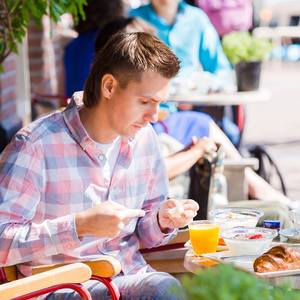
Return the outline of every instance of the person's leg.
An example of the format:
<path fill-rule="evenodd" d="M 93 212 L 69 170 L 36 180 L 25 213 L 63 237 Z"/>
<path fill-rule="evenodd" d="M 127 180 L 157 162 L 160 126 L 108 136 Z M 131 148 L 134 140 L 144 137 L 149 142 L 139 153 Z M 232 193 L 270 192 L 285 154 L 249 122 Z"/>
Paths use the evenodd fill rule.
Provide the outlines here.
<path fill-rule="evenodd" d="M 169 274 L 161 272 L 152 272 L 150 273 L 120 276 L 113 277 L 114 282 L 119 288 L 122 300 L 168 300 L 168 299 L 172 300 L 183 299 L 183 295 L 179 292 L 175 294 L 171 291 L 174 286 L 180 291 L 181 287 L 179 281 Z M 100 300 L 111 299 L 110 294 L 105 286 L 101 283 L 97 281 L 89 281 L 83 284 L 90 292 L 93 300 Z M 65 289 L 63 290 L 57 291 L 48 296 L 47 300 L 81 300 L 80 296 L 75 292 Z"/>
<path fill-rule="evenodd" d="M 204 113 L 193 111 L 183 111 L 171 114 L 170 114 L 168 118 L 163 121 L 169 129 L 169 135 L 176 139 L 186 146 L 192 140 L 192 136 L 199 138 L 206 136 L 210 137 L 214 142 L 222 144 L 227 157 L 238 161 L 244 159 L 239 152 L 226 135 L 211 118 L 211 117 Z M 277 201 L 290 207 L 294 206 L 292 201 L 274 188 L 267 182 L 251 169 L 247 168 L 245 171 L 246 180 L 248 184 L 250 198 L 271 201 Z M 158 122 L 152 125 L 157 134 L 165 131 Z"/>
<path fill-rule="evenodd" d="M 240 132 L 238 127 L 231 119 L 226 116 L 225 115 L 222 119 L 222 130 L 227 137 L 228 137 L 232 144 L 236 146 L 239 144 L 240 140 Z"/>
<path fill-rule="evenodd" d="M 245 168 L 245 175 L 249 190 L 249 194 L 253 199 L 257 199 L 269 201 L 277 201 L 288 206 L 292 206 L 292 201 L 274 188 L 254 171 L 250 168 Z M 214 122 L 210 122 L 210 138 L 216 143 L 220 143 L 224 148 L 225 154 L 226 152 L 226 157 L 236 160 L 242 160 L 243 158 L 236 148 L 218 126 Z"/>

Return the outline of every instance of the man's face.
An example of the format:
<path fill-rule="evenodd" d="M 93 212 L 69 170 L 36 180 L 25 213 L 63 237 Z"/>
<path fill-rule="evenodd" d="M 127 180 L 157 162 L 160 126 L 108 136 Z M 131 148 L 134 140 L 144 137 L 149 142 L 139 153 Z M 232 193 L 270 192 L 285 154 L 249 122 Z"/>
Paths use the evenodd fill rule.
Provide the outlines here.
<path fill-rule="evenodd" d="M 170 5 L 174 5 L 176 3 L 177 5 L 178 1 L 179 0 L 151 0 L 151 4 L 155 7 L 161 7 Z"/>
<path fill-rule="evenodd" d="M 122 89 L 116 80 L 115 81 L 108 100 L 107 112 L 109 116 L 108 121 L 109 128 L 117 135 L 129 138 L 134 136 L 140 129 L 146 126 L 149 122 L 153 123 L 157 121 L 159 108 L 159 104 L 163 102 L 167 99 L 171 79 L 167 79 L 153 72 L 147 71 L 142 74 L 142 80 L 139 82 L 130 81 L 126 88 Z"/>

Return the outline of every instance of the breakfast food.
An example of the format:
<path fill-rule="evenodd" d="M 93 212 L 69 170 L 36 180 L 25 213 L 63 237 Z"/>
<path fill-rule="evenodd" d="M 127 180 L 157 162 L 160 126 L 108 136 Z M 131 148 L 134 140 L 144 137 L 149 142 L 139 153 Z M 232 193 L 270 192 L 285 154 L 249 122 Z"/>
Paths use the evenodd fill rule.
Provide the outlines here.
<path fill-rule="evenodd" d="M 258 227 L 237 227 L 235 228 L 230 228 L 220 231 L 220 237 L 223 238 L 229 250 L 230 254 L 234 256 L 253 255 L 261 255 L 270 249 L 270 246 L 274 237 L 278 234 L 276 230 L 269 229 Z"/>
<path fill-rule="evenodd" d="M 223 238 L 219 238 L 218 243 L 219 246 L 226 246 L 226 244 Z"/>
<path fill-rule="evenodd" d="M 235 235 L 231 238 L 236 239 L 242 239 L 240 240 L 249 239 L 264 239 L 265 237 L 261 234 L 241 234 L 239 233 Z"/>
<path fill-rule="evenodd" d="M 254 270 L 259 273 L 273 272 L 276 271 L 291 270 L 295 269 L 300 268 L 300 252 L 294 249 L 286 247 L 283 245 L 279 245 L 272 248 L 268 251 L 256 259 L 253 266 Z"/>
<path fill-rule="evenodd" d="M 169 212 L 173 218 L 177 218 L 181 216 L 182 214 L 183 212 L 184 214 L 184 206 L 177 206 L 169 210 Z"/>
<path fill-rule="evenodd" d="M 212 211 L 209 213 L 212 219 L 221 223 L 221 226 L 220 231 L 224 230 L 228 228 L 231 228 L 239 226 L 250 227 L 255 227 L 259 218 L 257 215 L 245 212 L 244 211 L 240 209 L 240 213 L 236 207 L 236 212 L 231 211 L 227 211 L 224 209 L 220 209 Z"/>

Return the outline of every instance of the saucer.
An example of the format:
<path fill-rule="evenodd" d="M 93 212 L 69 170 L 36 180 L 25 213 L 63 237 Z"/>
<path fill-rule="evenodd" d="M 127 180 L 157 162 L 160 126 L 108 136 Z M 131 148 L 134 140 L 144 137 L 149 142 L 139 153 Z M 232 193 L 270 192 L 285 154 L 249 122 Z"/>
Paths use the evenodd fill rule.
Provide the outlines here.
<path fill-rule="evenodd" d="M 300 241 L 300 234 L 294 229 L 296 228 L 286 228 L 288 229 L 283 229 L 279 231 L 279 234 L 291 240 Z"/>

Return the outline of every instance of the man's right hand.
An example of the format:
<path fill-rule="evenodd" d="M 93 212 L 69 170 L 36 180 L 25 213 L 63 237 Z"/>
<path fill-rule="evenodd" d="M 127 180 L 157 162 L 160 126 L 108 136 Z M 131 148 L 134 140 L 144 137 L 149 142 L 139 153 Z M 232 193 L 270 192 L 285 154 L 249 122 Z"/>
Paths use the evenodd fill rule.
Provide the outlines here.
<path fill-rule="evenodd" d="M 123 228 L 128 225 L 131 218 L 139 217 L 143 217 L 146 213 L 142 210 L 138 209 L 129 209 L 119 204 L 112 201 L 107 201 L 97 205 L 89 209 L 75 214 L 75 224 L 78 237 L 82 237 L 84 236 L 91 235 L 110 238 L 113 238 L 118 235 Z"/>

